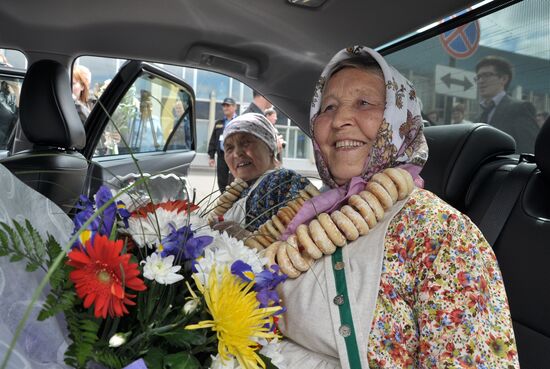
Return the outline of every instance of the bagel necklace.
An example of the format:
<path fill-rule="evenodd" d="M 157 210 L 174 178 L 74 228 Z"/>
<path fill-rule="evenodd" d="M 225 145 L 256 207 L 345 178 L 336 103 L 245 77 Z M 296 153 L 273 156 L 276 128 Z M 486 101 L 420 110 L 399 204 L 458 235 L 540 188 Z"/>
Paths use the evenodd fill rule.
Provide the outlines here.
<path fill-rule="evenodd" d="M 290 278 L 296 278 L 311 268 L 315 260 L 335 252 L 337 247 L 344 247 L 348 241 L 355 241 L 359 236 L 366 235 L 384 216 L 386 211 L 392 207 L 397 201 L 405 199 L 414 189 L 414 183 L 411 174 L 402 168 L 388 168 L 373 176 L 367 183 L 363 191 L 349 198 L 347 204 L 329 214 L 325 213 L 318 214 L 308 225 L 302 224 L 297 227 L 296 232 L 288 237 L 285 242 L 278 239 L 306 200 L 320 193 L 312 184 L 301 190 L 297 197 L 278 210 L 276 214 L 249 237 L 244 240 L 245 245 L 261 250 L 261 256 L 268 258 L 268 265 L 277 264 L 284 273 Z"/>

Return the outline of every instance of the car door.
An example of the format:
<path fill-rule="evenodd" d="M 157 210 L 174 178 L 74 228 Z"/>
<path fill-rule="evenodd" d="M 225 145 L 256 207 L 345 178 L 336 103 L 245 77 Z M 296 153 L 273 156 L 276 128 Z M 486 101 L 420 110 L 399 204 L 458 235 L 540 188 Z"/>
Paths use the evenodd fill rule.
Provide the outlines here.
<path fill-rule="evenodd" d="M 172 173 L 182 177 L 187 176 L 190 165 L 196 154 L 195 97 L 193 89 L 182 80 L 151 64 L 139 61 L 127 61 L 104 90 L 85 123 L 87 142 L 83 155 L 90 161 L 89 188 L 91 192 L 101 184 L 107 182 L 115 184 L 116 179 L 121 179 L 120 185 L 124 185 L 124 180 L 145 173 L 152 175 L 163 173 Z"/>

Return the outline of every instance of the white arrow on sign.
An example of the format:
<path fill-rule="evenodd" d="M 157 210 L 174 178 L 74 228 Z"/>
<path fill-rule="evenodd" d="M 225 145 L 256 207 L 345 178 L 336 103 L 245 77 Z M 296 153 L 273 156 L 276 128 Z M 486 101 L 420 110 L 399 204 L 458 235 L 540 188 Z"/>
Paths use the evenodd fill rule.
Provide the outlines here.
<path fill-rule="evenodd" d="M 455 68 L 440 65 L 436 65 L 435 74 L 435 92 L 440 94 L 470 99 L 477 99 L 477 90 L 474 81 L 475 73 Z"/>

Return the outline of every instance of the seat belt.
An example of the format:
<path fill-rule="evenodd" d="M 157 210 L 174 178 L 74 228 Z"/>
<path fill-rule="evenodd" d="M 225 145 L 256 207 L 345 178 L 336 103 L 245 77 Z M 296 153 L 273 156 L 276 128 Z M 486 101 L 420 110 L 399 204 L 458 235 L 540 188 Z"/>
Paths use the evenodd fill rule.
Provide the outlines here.
<path fill-rule="evenodd" d="M 487 240 L 492 247 L 495 243 L 511 213 L 514 206 L 532 174 L 537 168 L 534 163 L 534 156 L 530 155 L 521 155 L 519 163 L 509 174 L 491 202 L 488 209 L 480 222 L 479 227 Z"/>

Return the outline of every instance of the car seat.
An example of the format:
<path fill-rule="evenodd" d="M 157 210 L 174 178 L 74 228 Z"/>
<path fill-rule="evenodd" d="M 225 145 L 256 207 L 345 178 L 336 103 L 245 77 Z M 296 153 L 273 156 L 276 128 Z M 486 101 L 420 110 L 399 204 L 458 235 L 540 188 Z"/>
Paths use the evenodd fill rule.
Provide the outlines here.
<path fill-rule="evenodd" d="M 25 183 L 50 199 L 67 212 L 71 210 L 78 199 L 86 179 L 88 165 L 86 159 L 77 151 L 85 147 L 86 140 L 85 130 L 77 112 L 72 96 L 68 69 L 55 60 L 41 60 L 32 64 L 28 70 L 22 86 L 20 98 L 20 116 L 18 124 L 29 143 L 30 148 L 16 153 L 0 162 Z"/>
<path fill-rule="evenodd" d="M 471 205 L 467 213 L 491 242 L 499 263 L 508 297 L 516 338 L 521 369 L 550 368 L 550 278 L 547 270 L 550 256 L 550 119 L 548 119 L 539 132 L 535 144 L 535 155 L 524 156 L 518 164 L 507 164 L 500 167 L 483 180 L 475 179 L 478 189 L 469 201 Z"/>

